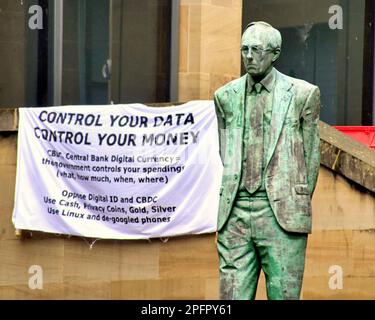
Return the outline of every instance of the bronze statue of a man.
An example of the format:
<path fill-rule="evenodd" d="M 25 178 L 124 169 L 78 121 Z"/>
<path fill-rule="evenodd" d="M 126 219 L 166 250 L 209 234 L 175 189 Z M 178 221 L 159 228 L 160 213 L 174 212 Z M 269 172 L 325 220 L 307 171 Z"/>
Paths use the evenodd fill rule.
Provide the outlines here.
<path fill-rule="evenodd" d="M 219 129 L 220 147 L 220 154 L 224 167 L 220 197 L 217 243 L 220 263 L 220 298 L 225 299 L 254 299 L 261 268 L 265 274 L 268 299 L 299 299 L 304 271 L 307 236 L 311 231 L 311 200 L 316 184 L 320 162 L 319 134 L 318 127 L 320 104 L 320 92 L 318 87 L 305 81 L 289 77 L 276 70 L 273 65 L 280 55 L 282 39 L 280 32 L 266 22 L 255 22 L 248 25 L 242 37 L 241 51 L 243 61 L 247 74 L 227 84 L 216 91 L 214 97 Z"/>

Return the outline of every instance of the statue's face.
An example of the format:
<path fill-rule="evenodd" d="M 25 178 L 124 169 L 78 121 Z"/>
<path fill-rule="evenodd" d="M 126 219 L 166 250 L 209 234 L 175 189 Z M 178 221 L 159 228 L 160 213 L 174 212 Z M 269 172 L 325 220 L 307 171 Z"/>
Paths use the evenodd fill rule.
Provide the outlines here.
<path fill-rule="evenodd" d="M 273 50 L 268 47 L 268 43 L 265 42 L 266 37 L 264 36 L 268 29 L 258 28 L 253 26 L 246 30 L 242 37 L 241 48 L 241 52 L 244 65 L 246 72 L 255 78 L 261 78 L 267 75 L 272 69 L 273 62 L 275 62 L 279 56 L 280 50 Z"/>

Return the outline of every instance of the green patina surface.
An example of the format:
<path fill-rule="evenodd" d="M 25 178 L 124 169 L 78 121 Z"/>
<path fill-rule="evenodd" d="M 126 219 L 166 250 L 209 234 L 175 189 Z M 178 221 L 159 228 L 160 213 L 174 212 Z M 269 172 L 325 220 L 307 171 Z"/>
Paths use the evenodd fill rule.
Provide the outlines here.
<path fill-rule="evenodd" d="M 220 153 L 224 166 L 218 220 L 218 249 L 220 261 L 220 294 L 222 299 L 253 299 L 255 295 L 260 269 L 265 272 L 267 292 L 269 299 L 299 299 L 302 282 L 307 236 L 311 231 L 311 200 L 316 184 L 320 163 L 319 128 L 320 93 L 319 88 L 302 80 L 291 78 L 277 71 L 273 66 L 281 51 L 281 37 L 278 31 L 265 23 L 256 23 L 247 28 L 243 34 L 241 52 L 247 74 L 240 78 L 229 83 L 216 91 L 214 97 L 219 129 Z"/>

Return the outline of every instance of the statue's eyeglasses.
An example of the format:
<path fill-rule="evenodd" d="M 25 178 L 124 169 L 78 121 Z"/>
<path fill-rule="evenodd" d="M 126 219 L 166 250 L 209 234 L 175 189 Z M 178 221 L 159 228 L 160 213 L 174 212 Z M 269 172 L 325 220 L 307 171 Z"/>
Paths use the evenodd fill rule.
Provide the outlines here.
<path fill-rule="evenodd" d="M 241 52 L 245 55 L 247 55 L 249 53 L 250 49 L 252 53 L 257 56 L 261 56 L 264 52 L 274 52 L 274 49 L 264 49 L 259 46 L 242 46 L 241 48 Z"/>

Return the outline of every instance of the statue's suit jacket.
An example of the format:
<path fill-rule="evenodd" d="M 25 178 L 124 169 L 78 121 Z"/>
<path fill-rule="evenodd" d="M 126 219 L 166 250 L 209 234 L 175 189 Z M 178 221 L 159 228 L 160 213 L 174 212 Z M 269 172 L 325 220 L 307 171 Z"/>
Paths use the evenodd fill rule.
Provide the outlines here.
<path fill-rule="evenodd" d="M 320 147 L 319 128 L 320 92 L 318 87 L 302 80 L 289 77 L 275 70 L 276 76 L 272 109 L 271 130 L 266 161 L 265 174 L 265 183 L 267 195 L 271 206 L 279 225 L 286 231 L 302 233 L 310 233 L 312 221 L 311 199 L 315 188 L 320 164 Z M 216 91 L 214 97 L 219 130 L 220 154 L 224 167 L 220 197 L 218 221 L 218 231 L 222 228 L 230 215 L 237 192 L 240 184 L 243 154 L 242 144 L 247 75 L 246 75 L 227 84 Z"/>

